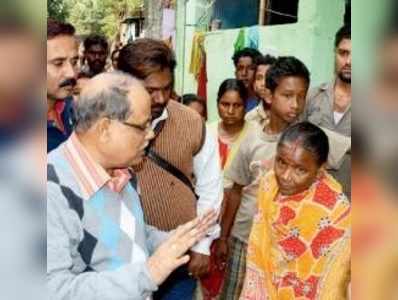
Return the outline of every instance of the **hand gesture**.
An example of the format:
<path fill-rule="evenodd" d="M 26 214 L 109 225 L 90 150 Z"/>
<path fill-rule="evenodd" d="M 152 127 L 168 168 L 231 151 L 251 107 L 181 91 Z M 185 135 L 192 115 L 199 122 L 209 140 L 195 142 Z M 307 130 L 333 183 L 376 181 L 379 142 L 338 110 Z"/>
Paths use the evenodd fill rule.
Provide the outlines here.
<path fill-rule="evenodd" d="M 206 214 L 178 227 L 166 241 L 162 244 L 159 247 L 152 256 L 148 259 L 147 264 L 150 273 L 155 283 L 159 285 L 168 277 L 170 273 L 180 266 L 187 263 L 190 259 L 190 256 L 186 252 L 194 245 L 205 236 L 210 227 L 213 226 L 216 221 L 217 215 L 213 209 Z"/>

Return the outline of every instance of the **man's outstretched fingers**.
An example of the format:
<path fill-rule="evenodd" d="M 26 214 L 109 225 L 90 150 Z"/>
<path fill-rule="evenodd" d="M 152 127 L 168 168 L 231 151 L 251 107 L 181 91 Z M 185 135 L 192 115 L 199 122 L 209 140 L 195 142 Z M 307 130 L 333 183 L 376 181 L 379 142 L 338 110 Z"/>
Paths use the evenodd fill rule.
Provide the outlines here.
<path fill-rule="evenodd" d="M 190 256 L 189 255 L 185 255 L 180 258 L 176 260 L 176 268 L 189 262 L 190 258 Z"/>

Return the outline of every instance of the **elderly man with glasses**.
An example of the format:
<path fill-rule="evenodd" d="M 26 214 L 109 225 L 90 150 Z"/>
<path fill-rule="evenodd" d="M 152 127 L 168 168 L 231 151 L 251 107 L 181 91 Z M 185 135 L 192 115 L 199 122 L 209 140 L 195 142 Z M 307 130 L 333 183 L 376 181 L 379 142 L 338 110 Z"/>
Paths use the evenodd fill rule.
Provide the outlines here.
<path fill-rule="evenodd" d="M 153 136 L 151 125 L 150 97 L 141 83 L 129 75 L 114 72 L 99 75 L 92 79 L 83 90 L 76 108 L 76 127 L 70 138 L 58 148 L 48 155 L 47 214 L 47 282 L 51 299 L 99 299 L 148 299 L 173 270 L 190 261 L 186 251 L 206 235 L 209 227 L 213 225 L 216 214 L 212 211 L 179 227 L 171 233 L 163 232 L 145 224 L 134 173 L 129 168 L 141 162 L 145 154 L 144 150 Z"/>

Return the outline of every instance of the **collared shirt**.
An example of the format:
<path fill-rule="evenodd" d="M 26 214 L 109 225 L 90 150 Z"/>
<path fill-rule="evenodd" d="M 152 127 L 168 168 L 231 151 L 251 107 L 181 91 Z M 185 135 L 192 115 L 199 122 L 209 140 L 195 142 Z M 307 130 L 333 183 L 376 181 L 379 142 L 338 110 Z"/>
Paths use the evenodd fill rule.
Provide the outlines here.
<path fill-rule="evenodd" d="M 150 274 L 146 264 L 147 259 L 169 235 L 145 224 L 139 195 L 136 188 L 136 182 L 132 182 L 133 178 L 126 170 L 117 170 L 110 175 L 90 155 L 74 133 L 67 141 L 48 155 L 47 198 L 47 285 L 52 299 L 70 299 L 83 300 L 106 299 L 148 299 L 157 288 Z"/>
<path fill-rule="evenodd" d="M 55 102 L 53 109 L 47 112 L 47 120 L 50 122 L 54 122 L 54 126 L 58 127 L 60 130 L 60 131 L 64 132 L 64 126 L 62 118 L 62 114 L 65 108 L 65 103 L 63 100 L 59 100 Z"/>
<path fill-rule="evenodd" d="M 263 103 L 261 102 L 252 110 L 245 115 L 245 120 L 249 122 L 253 122 L 259 124 L 257 125 L 265 126 L 269 120 L 269 115 L 265 109 Z"/>
<path fill-rule="evenodd" d="M 235 157 L 225 175 L 228 180 L 239 185 L 243 186 L 241 200 L 239 207 L 236 214 L 233 226 L 230 235 L 247 244 L 253 220 L 257 210 L 257 195 L 260 179 L 267 172 L 272 169 L 278 141 L 280 134 L 269 134 L 264 131 L 262 126 L 253 123 L 250 130 L 244 138 Z"/>
<path fill-rule="evenodd" d="M 249 112 L 255 108 L 259 104 L 259 100 L 256 96 L 252 96 L 254 97 L 251 97 L 246 100 L 245 111 L 248 112 Z"/>
<path fill-rule="evenodd" d="M 223 177 L 220 165 L 220 160 L 218 152 L 218 146 L 216 134 L 206 130 L 205 140 L 201 150 L 193 157 L 193 172 L 196 179 L 195 192 L 199 197 L 197 201 L 197 215 L 201 215 L 211 209 L 214 209 L 219 211 L 223 197 Z M 209 231 L 207 237 L 203 239 L 194 246 L 192 250 L 199 253 L 209 255 L 210 253 L 210 246 L 213 240 L 219 237 L 220 230 L 220 226 L 217 224 Z M 152 122 L 152 128 L 155 128 L 158 123 L 168 119 L 169 115 L 166 107 L 161 116 Z"/>
<path fill-rule="evenodd" d="M 67 98 L 69 99 L 61 100 L 57 101 L 55 105 L 54 110 L 51 115 L 55 117 L 56 121 L 54 118 L 47 118 L 47 153 L 58 147 L 61 143 L 65 142 L 72 133 L 75 122 L 74 117 L 73 98 Z"/>
<path fill-rule="evenodd" d="M 308 93 L 306 106 L 304 114 L 304 118 L 314 124 L 320 126 L 325 127 L 333 131 L 335 131 L 346 136 L 351 136 L 351 104 L 347 109 L 342 116 L 338 122 L 335 121 L 334 108 L 334 91 L 335 81 L 331 82 L 322 84 L 319 86 L 314 88 Z"/>
<path fill-rule="evenodd" d="M 105 185 L 114 192 L 120 193 L 131 179 L 131 175 L 127 169 L 113 170 L 112 178 L 97 162 L 94 161 L 82 146 L 77 137 L 76 133 L 72 133 L 71 137 L 69 138 L 64 147 L 65 155 L 69 162 L 75 174 L 83 195 L 85 199 L 89 199 Z"/>
<path fill-rule="evenodd" d="M 351 137 L 351 104 L 347 109 L 337 123 L 336 120 L 334 110 L 334 93 L 335 81 L 322 84 L 318 87 L 313 88 L 308 94 L 306 106 L 303 117 L 306 120 L 325 129 L 328 129 L 346 137 Z M 338 143 L 342 142 L 342 147 L 340 153 L 346 153 L 342 158 L 339 154 L 336 166 L 330 172 L 342 185 L 345 193 L 349 198 L 351 194 L 351 165 L 350 148 L 345 150 L 348 152 L 342 152 L 347 145 L 347 144 L 344 140 L 337 136 L 334 140 Z M 331 152 L 339 145 L 334 144 L 330 134 L 328 134 Z"/>

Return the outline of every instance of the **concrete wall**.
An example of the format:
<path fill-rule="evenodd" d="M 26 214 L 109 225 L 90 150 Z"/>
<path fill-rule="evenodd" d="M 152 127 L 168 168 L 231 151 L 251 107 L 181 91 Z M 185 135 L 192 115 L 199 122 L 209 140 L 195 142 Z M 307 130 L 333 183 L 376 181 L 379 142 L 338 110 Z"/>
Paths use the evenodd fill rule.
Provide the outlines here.
<path fill-rule="evenodd" d="M 371 0 L 352 0 L 353 9 L 352 16 L 352 29 L 355 33 L 353 40 L 353 71 L 355 80 L 355 84 L 365 81 L 372 80 L 377 62 L 377 49 L 381 44 L 384 28 L 390 19 L 391 6 L 393 1 L 381 1 L 375 2 Z"/>
<path fill-rule="evenodd" d="M 312 85 L 316 85 L 322 82 L 330 80 L 333 76 L 334 64 L 333 44 L 335 33 L 343 23 L 344 9 L 344 0 L 327 1 L 323 0 L 301 0 L 299 4 L 299 11 L 298 22 L 294 24 L 271 26 L 260 26 L 260 52 L 282 55 L 293 55 L 301 59 L 310 69 L 312 76 Z M 207 55 L 208 95 L 208 102 L 209 120 L 213 121 L 218 119 L 216 107 L 216 96 L 219 85 L 224 79 L 234 77 L 234 67 L 231 59 L 234 50 L 233 46 L 240 29 L 212 31 L 206 34 L 205 47 Z M 185 20 L 185 30 L 180 29 L 177 33 L 177 40 L 182 39 L 177 47 L 177 58 L 180 64 L 177 71 L 177 91 L 181 93 L 196 92 L 197 82 L 189 72 L 189 67 L 192 37 L 196 29 L 192 26 L 203 13 L 200 9 L 203 5 L 204 0 L 191 0 L 186 3 Z M 178 48 L 184 47 L 184 56 Z"/>

